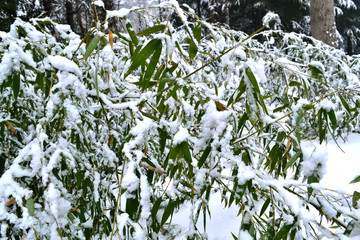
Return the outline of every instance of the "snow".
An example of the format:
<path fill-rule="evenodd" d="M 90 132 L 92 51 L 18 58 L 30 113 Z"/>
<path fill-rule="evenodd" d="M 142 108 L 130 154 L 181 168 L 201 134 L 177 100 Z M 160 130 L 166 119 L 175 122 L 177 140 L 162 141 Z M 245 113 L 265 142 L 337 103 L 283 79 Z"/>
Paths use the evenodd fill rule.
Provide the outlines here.
<path fill-rule="evenodd" d="M 136 166 L 135 162 L 131 161 L 129 164 L 127 171 L 124 176 L 122 183 L 122 187 L 126 189 L 130 192 L 134 192 L 137 188 L 138 190 L 139 183 L 139 179 L 135 174 L 134 172 L 136 168 Z"/>
<path fill-rule="evenodd" d="M 111 10 L 107 11 L 107 18 L 117 17 L 119 18 L 123 18 L 129 15 L 130 11 L 130 9 L 123 8 L 119 10 Z"/>
<path fill-rule="evenodd" d="M 313 176 L 314 175 L 320 178 L 325 175 L 326 171 L 326 164 L 328 160 L 328 152 L 326 147 L 325 144 L 321 145 L 317 143 L 313 142 L 304 142 L 302 144 L 303 156 L 304 160 L 301 164 L 301 169 L 305 177 Z"/>
<path fill-rule="evenodd" d="M 77 66 L 75 62 L 72 61 L 67 58 L 58 55 L 56 56 L 49 56 L 48 58 L 53 66 L 55 68 L 61 71 L 71 72 L 76 74 L 77 76 L 81 76 L 82 73 L 78 66 Z"/>
<path fill-rule="evenodd" d="M 187 129 L 182 127 L 181 126 L 179 130 L 175 135 L 173 140 L 173 144 L 176 145 L 181 143 L 187 140 L 190 135 L 189 134 Z"/>
<path fill-rule="evenodd" d="M 351 194 L 355 191 L 359 191 L 360 187 L 360 183 L 349 184 L 356 176 L 360 175 L 359 161 L 360 153 L 360 134 L 354 133 L 349 136 L 347 142 L 340 141 L 338 142 L 341 148 L 338 147 L 334 141 L 330 141 L 327 146 L 329 157 L 327 165 L 327 172 L 321 182 L 325 187 L 346 192 Z"/>
<path fill-rule="evenodd" d="M 99 7 L 103 7 L 104 9 L 105 6 L 103 1 L 101 0 L 97 0 L 93 2 L 94 5 Z"/>
<path fill-rule="evenodd" d="M 278 14 L 275 13 L 271 11 L 268 11 L 264 17 L 263 16 L 262 22 L 264 26 L 271 27 L 275 30 L 281 29 L 281 20 Z"/>

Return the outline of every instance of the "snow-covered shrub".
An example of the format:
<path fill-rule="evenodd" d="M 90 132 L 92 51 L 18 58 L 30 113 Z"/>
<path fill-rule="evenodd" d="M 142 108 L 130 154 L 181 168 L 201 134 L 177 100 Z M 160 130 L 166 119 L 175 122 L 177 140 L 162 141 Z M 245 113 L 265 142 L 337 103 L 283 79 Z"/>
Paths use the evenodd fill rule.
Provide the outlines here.
<path fill-rule="evenodd" d="M 352 229 L 359 224 L 360 212 L 356 209 L 358 197 L 352 197 L 324 189 L 318 183 L 325 171 L 326 159 L 322 144 L 329 138 L 346 137 L 347 133 L 359 128 L 359 61 L 305 36 L 274 31 L 247 36 L 243 33 L 217 28 L 192 15 L 186 16 L 174 0 L 160 5 L 168 11 L 174 10 L 183 21 L 183 25 L 175 30 L 170 21 L 158 22 L 146 15 L 146 9 L 135 9 L 112 12 L 112 16 L 125 19 L 131 11 L 145 17 L 151 27 L 138 33 L 134 32 L 130 21 L 125 21 L 124 32 L 111 31 L 99 23 L 82 40 L 66 27 L 47 20 L 34 19 L 30 24 L 17 19 L 8 33 L 0 32 L 0 110 L 0 234 L 3 239 L 134 239 L 200 239 L 206 236 L 199 228 L 211 214 L 208 203 L 214 192 L 221 192 L 223 207 L 239 206 L 239 231 L 234 237 L 250 236 L 256 239 L 309 239 L 314 236 L 333 238 L 352 234 Z M 172 218 L 183 204 L 190 204 L 192 211 L 183 227 L 172 223 Z M 59 33 L 55 38 L 47 30 L 48 23 Z M 324 222 L 323 218 L 332 222 L 334 229 Z M 204 221 L 198 222 L 200 213 Z M 320 144 L 311 141 L 320 139 Z"/>

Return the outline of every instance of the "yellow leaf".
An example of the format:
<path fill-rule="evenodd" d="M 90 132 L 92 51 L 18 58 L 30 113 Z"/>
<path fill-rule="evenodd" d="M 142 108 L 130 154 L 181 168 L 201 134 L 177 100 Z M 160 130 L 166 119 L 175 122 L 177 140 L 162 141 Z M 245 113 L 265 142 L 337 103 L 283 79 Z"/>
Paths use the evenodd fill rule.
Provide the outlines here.
<path fill-rule="evenodd" d="M 9 199 L 7 203 L 4 205 L 9 206 L 15 203 L 16 201 L 14 197 L 10 199 Z"/>
<path fill-rule="evenodd" d="M 144 162 L 142 162 L 142 166 L 147 169 L 154 172 L 162 174 L 165 174 L 166 172 L 159 168 L 155 168 L 151 166 Z"/>
<path fill-rule="evenodd" d="M 113 34 L 111 30 L 109 30 L 109 40 L 112 50 L 113 48 Z"/>
<path fill-rule="evenodd" d="M 16 132 L 16 130 L 15 129 L 9 121 L 6 121 L 6 125 L 11 129 L 12 134 L 15 134 Z"/>
<path fill-rule="evenodd" d="M 217 101 L 214 101 L 216 106 L 219 111 L 224 111 L 228 109 L 221 103 Z"/>

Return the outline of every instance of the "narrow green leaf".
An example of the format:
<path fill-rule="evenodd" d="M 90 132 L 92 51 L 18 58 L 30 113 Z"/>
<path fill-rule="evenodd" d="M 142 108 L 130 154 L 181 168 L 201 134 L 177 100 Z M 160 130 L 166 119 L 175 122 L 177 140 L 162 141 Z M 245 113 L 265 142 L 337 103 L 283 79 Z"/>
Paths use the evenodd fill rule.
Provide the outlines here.
<path fill-rule="evenodd" d="M 12 75 L 12 79 L 11 77 L 12 83 L 12 87 L 15 99 L 17 99 L 18 96 L 20 91 L 20 73 L 15 73 L 15 75 Z"/>
<path fill-rule="evenodd" d="M 296 113 L 297 113 L 295 121 L 296 122 L 296 126 L 299 126 L 301 122 L 301 120 L 302 120 L 304 116 L 304 112 L 303 111 L 299 109 Z"/>
<path fill-rule="evenodd" d="M 151 209 L 151 215 L 154 223 L 157 219 L 156 216 L 159 209 L 161 205 L 162 200 L 163 201 L 162 197 L 159 197 L 155 202 L 152 208 Z"/>
<path fill-rule="evenodd" d="M 273 239 L 274 240 L 280 240 L 287 239 L 287 237 L 286 237 L 288 234 L 292 226 L 293 225 L 284 225 L 277 233 Z"/>
<path fill-rule="evenodd" d="M 335 130 L 337 127 L 337 121 L 335 113 L 333 109 L 328 112 L 328 116 L 331 122 L 333 130 Z"/>
<path fill-rule="evenodd" d="M 245 71 L 248 78 L 254 89 L 256 93 L 260 94 L 260 89 L 256 79 L 252 71 L 248 66 Z"/>
<path fill-rule="evenodd" d="M 148 113 L 141 111 L 140 111 L 143 115 L 155 121 L 159 121 L 160 120 L 156 117 Z"/>
<path fill-rule="evenodd" d="M 351 181 L 350 184 L 352 184 L 360 182 L 360 175 L 358 176 Z"/>
<path fill-rule="evenodd" d="M 167 206 L 166 207 L 162 217 L 161 224 L 162 227 L 166 222 L 167 220 L 170 216 L 171 215 L 173 215 L 176 205 L 176 202 L 170 200 Z"/>
<path fill-rule="evenodd" d="M 319 134 L 319 138 L 320 144 L 322 143 L 325 138 L 326 130 L 326 126 L 323 126 L 323 116 L 325 116 L 326 118 L 326 112 L 322 109 L 320 109 L 318 113 L 318 118 Z"/>
<path fill-rule="evenodd" d="M 84 58 L 86 62 L 88 58 L 97 46 L 99 44 L 100 40 L 100 39 L 99 35 L 95 35 L 93 39 L 92 39 L 90 43 L 87 47 L 84 57 Z"/>
<path fill-rule="evenodd" d="M 181 151 L 182 149 L 180 148 L 180 144 L 179 144 L 174 147 L 170 149 L 169 155 L 169 159 L 177 159 L 177 155 L 178 156 L 182 153 Z"/>
<path fill-rule="evenodd" d="M 145 74 L 144 79 L 146 86 L 145 84 L 145 88 L 148 87 L 148 84 L 147 84 L 150 80 L 154 72 L 161 55 L 162 49 L 162 45 L 160 45 L 155 51 L 151 58 L 146 71 Z"/>
<path fill-rule="evenodd" d="M 140 203 L 137 197 L 133 198 L 127 198 L 126 203 L 126 211 L 129 215 L 129 216 L 133 221 L 137 221 L 136 220 L 138 214 L 138 210 L 140 207 Z"/>
<path fill-rule="evenodd" d="M 346 100 L 345 100 L 341 94 L 338 95 L 342 103 L 342 104 L 346 110 L 348 112 L 350 116 L 352 116 L 350 108 Z"/>
<path fill-rule="evenodd" d="M 103 35 L 100 39 L 104 46 L 105 46 L 109 43 L 106 37 L 104 36 Z"/>
<path fill-rule="evenodd" d="M 134 70 L 138 68 L 141 64 L 145 63 L 145 62 L 157 49 L 161 47 L 161 40 L 157 39 L 153 39 L 144 47 L 143 47 L 141 51 L 133 58 L 132 59 L 132 63 L 129 68 L 126 74 L 125 73 L 125 78 Z"/>
<path fill-rule="evenodd" d="M 165 149 L 166 144 L 166 140 L 170 138 L 169 135 L 165 129 L 158 128 L 158 130 L 160 139 L 159 143 L 160 141 L 160 152 L 163 153 Z"/>
<path fill-rule="evenodd" d="M 113 32 L 114 33 L 121 39 L 127 42 L 129 42 L 129 39 L 128 39 L 123 35 L 115 30 L 112 30 Z"/>
<path fill-rule="evenodd" d="M 231 231 L 231 234 L 234 240 L 238 240 L 238 239 Z"/>
<path fill-rule="evenodd" d="M 182 151 L 184 155 L 184 159 L 186 160 L 188 164 L 191 164 L 192 163 L 192 159 L 188 144 L 186 141 L 182 142 L 181 145 Z"/>
<path fill-rule="evenodd" d="M 44 91 L 44 75 L 46 74 L 39 72 L 38 72 L 36 76 L 35 82 L 42 91 Z"/>
<path fill-rule="evenodd" d="M 137 46 L 139 43 L 138 39 L 135 34 L 134 30 L 130 22 L 127 22 L 126 24 L 126 28 L 131 39 L 135 46 Z"/>
<path fill-rule="evenodd" d="M 34 216 L 34 200 L 33 198 L 29 198 L 26 202 L 26 208 L 27 208 L 30 215 L 33 216 Z"/>
<path fill-rule="evenodd" d="M 136 34 L 135 36 L 142 36 L 152 34 L 160 31 L 164 31 L 165 27 L 167 26 L 163 24 L 159 24 L 161 25 L 156 25 L 152 27 L 150 27 Z"/>
<path fill-rule="evenodd" d="M 189 54 L 190 60 L 193 60 L 195 57 L 198 51 L 198 48 L 194 41 L 191 38 L 190 43 L 189 50 Z"/>
<path fill-rule="evenodd" d="M 268 197 L 266 201 L 264 203 L 260 211 L 259 217 L 260 216 L 266 211 L 266 210 L 269 205 L 270 201 L 270 197 Z"/>
<path fill-rule="evenodd" d="M 194 191 L 197 191 L 193 185 L 188 182 L 184 180 L 181 180 L 181 184 L 190 189 Z"/>
<path fill-rule="evenodd" d="M 291 157 L 286 166 L 285 169 L 286 170 L 293 165 L 300 156 L 301 154 L 301 152 L 298 152 L 296 153 Z"/>
<path fill-rule="evenodd" d="M 208 146 L 205 149 L 197 164 L 200 169 L 202 166 L 205 162 L 205 161 L 209 155 L 211 150 L 211 141 Z"/>
<path fill-rule="evenodd" d="M 304 105 L 301 107 L 305 110 L 314 109 L 314 105 L 310 104 L 305 104 L 307 105 Z"/>
<path fill-rule="evenodd" d="M 255 92 L 254 96 L 258 101 L 266 114 L 268 114 L 268 112 L 262 96 L 260 90 L 259 86 L 255 77 L 250 67 L 247 67 L 245 71 L 248 78 L 253 87 Z"/>
<path fill-rule="evenodd" d="M 202 41 L 201 40 L 201 25 L 197 25 L 199 26 L 195 26 L 193 29 L 193 34 L 195 38 L 197 41 L 198 42 Z"/>

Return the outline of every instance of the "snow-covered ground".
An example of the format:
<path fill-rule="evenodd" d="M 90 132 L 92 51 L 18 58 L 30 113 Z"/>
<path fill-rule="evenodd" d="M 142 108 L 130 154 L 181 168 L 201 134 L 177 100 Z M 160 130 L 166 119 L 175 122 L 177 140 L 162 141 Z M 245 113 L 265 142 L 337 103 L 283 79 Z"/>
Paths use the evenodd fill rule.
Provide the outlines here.
<path fill-rule="evenodd" d="M 360 175 L 360 134 L 355 133 L 350 135 L 347 142 L 338 141 L 341 148 L 341 150 L 333 141 L 328 144 L 328 157 L 327 172 L 323 179 L 321 183 L 325 186 L 331 189 L 337 189 L 345 191 L 348 193 L 352 194 L 355 190 L 360 191 L 360 183 L 353 184 L 349 184 L 356 176 Z"/>
<path fill-rule="evenodd" d="M 334 141 L 330 141 L 327 145 L 328 153 L 327 172 L 321 182 L 326 188 L 344 191 L 350 194 L 352 194 L 355 190 L 360 191 L 360 183 L 353 184 L 349 184 L 356 176 L 360 175 L 360 134 L 353 133 L 349 136 L 347 142 L 339 141 L 338 143 L 341 148 L 341 150 Z M 209 240 L 222 240 L 233 239 L 231 232 L 237 237 L 239 233 L 239 228 L 242 218 L 237 216 L 239 210 L 238 206 L 233 206 L 229 208 L 223 208 L 223 204 L 220 203 L 221 199 L 219 194 L 213 194 L 209 203 L 211 211 L 211 219 L 207 218 L 207 227 L 206 232 Z M 180 211 L 175 217 L 173 223 L 178 224 L 186 228 L 190 225 L 190 219 L 193 211 L 190 204 L 184 204 Z M 199 216 L 198 227 L 201 232 L 203 232 L 202 222 L 203 222 L 202 216 Z M 246 237 L 245 232 L 241 236 L 242 240 L 252 239 Z M 184 236 L 179 235 L 177 239 L 183 239 Z"/>

